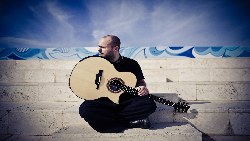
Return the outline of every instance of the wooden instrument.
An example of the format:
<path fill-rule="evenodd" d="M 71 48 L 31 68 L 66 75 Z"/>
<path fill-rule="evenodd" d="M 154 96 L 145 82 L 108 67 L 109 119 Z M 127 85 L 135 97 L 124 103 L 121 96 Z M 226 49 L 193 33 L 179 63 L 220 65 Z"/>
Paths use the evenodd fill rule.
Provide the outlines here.
<path fill-rule="evenodd" d="M 107 97 L 113 102 L 118 104 L 119 97 L 124 91 L 130 94 L 137 95 L 138 91 L 134 88 L 137 82 L 136 77 L 133 73 L 129 72 L 118 72 L 110 62 L 102 57 L 93 56 L 85 58 L 77 63 L 71 73 L 69 80 L 69 85 L 73 93 L 82 99 L 91 100 L 97 99 L 101 97 Z M 180 112 L 186 112 L 190 107 L 184 102 L 180 102 L 176 103 L 151 94 L 146 95 L 155 101 L 160 103 L 166 105 L 174 107 L 175 111 Z"/>

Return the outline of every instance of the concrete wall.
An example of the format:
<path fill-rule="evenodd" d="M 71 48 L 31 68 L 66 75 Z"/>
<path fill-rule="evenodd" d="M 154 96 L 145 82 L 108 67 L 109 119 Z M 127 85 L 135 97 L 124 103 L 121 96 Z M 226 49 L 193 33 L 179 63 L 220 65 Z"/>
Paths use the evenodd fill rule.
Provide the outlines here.
<path fill-rule="evenodd" d="M 148 59 L 139 61 L 151 93 L 178 93 L 183 99 L 190 100 L 249 100 L 250 61 L 248 58 L 220 59 L 211 58 L 207 59 Z M 1 83 L 1 102 L 48 101 L 79 101 L 77 99 L 68 87 L 68 80 L 71 72 L 74 66 L 78 61 L 48 60 L 7 60 L 3 61 L 0 61 L 1 65 L 0 83 Z"/>
<path fill-rule="evenodd" d="M 150 59 L 139 59 L 138 61 L 144 73 L 150 93 L 161 95 L 170 100 L 178 97 L 189 101 L 191 107 L 188 113 L 181 114 L 173 113 L 172 109 L 159 105 L 157 112 L 150 117 L 153 122 L 160 122 L 187 123 L 191 125 L 201 132 L 208 134 L 232 136 L 250 136 L 250 123 L 249 116 L 250 106 L 249 102 L 250 98 L 249 94 L 250 88 L 250 58 L 152 58 Z M 83 101 L 75 96 L 68 87 L 68 81 L 71 71 L 78 60 L 0 60 L 0 105 L 1 103 L 0 112 L 0 134 L 7 134 L 49 135 L 59 131 L 64 127 L 72 124 L 79 125 L 88 125 L 79 117 L 78 108 Z"/>

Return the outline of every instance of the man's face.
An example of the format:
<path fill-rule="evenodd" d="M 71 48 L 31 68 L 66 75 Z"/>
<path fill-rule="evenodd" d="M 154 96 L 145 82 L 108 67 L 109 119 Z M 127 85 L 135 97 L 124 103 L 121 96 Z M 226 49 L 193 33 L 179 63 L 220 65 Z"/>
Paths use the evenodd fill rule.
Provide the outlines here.
<path fill-rule="evenodd" d="M 99 55 L 103 57 L 108 59 L 109 60 L 114 57 L 114 51 L 111 45 L 110 44 L 111 40 L 108 36 L 107 38 L 102 38 L 99 42 L 98 44 L 99 48 L 98 50 L 100 54 Z"/>

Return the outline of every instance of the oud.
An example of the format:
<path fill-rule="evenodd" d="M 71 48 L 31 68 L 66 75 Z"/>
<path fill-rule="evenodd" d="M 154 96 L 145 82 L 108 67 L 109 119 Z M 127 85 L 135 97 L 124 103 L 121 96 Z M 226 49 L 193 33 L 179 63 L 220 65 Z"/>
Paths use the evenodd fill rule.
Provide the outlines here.
<path fill-rule="evenodd" d="M 101 97 L 107 97 L 115 103 L 119 104 L 119 97 L 124 91 L 130 94 L 137 95 L 138 91 L 134 88 L 137 82 L 136 77 L 133 73 L 129 72 L 118 72 L 111 63 L 107 60 L 101 57 L 93 56 L 85 58 L 77 63 L 73 69 L 70 76 L 69 81 L 69 86 L 74 94 L 82 99 L 91 100 L 97 99 Z M 174 110 L 178 112 L 186 112 L 190 107 L 186 102 L 180 102 L 176 103 L 154 95 L 148 93 L 147 97 L 153 100 L 162 104 L 174 107 Z"/>

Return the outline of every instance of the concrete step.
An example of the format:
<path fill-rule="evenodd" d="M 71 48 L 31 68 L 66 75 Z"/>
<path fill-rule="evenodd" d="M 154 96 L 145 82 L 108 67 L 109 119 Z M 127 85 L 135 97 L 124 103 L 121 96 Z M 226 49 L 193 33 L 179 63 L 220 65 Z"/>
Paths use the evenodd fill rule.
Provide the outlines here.
<path fill-rule="evenodd" d="M 208 134 L 230 136 L 228 135 L 243 136 L 250 136 L 250 105 L 249 101 L 189 101 L 190 107 L 189 111 L 186 113 L 170 113 L 169 108 L 164 105 L 158 105 L 158 111 L 150 116 L 152 121 L 163 122 L 185 123 L 189 123 L 203 133 Z"/>
<path fill-rule="evenodd" d="M 235 68 L 250 68 L 250 63 L 249 58 L 194 58 L 196 59 L 190 58 L 153 58 L 155 59 L 150 59 L 138 60 L 138 62 L 141 66 L 142 69 L 173 69 L 194 68 L 221 68 L 225 69 L 226 68 L 230 69 Z M 16 69 L 20 70 L 35 69 L 59 69 L 57 70 L 64 69 L 72 69 L 79 60 L 0 60 L 0 69 L 3 70 Z"/>
<path fill-rule="evenodd" d="M 72 140 L 81 140 L 82 138 L 86 138 L 86 140 L 112 140 L 116 139 L 125 140 L 138 139 L 137 136 L 146 140 L 152 140 L 153 137 L 157 140 L 162 140 L 168 138 L 182 140 L 186 139 L 195 140 L 201 140 L 201 133 L 196 130 L 192 127 L 186 123 L 157 123 L 153 124 L 152 132 L 147 130 L 139 129 L 128 130 L 123 133 L 119 134 L 103 134 L 97 133 L 79 116 L 78 111 L 79 106 L 82 101 L 80 102 L 50 102 L 28 103 L 6 103 L 2 102 L 0 108 L 1 118 L 0 122 L 1 126 L 1 138 L 4 138 L 8 140 Z"/>
<path fill-rule="evenodd" d="M 69 70 L 73 69 L 75 65 L 76 64 L 80 61 L 78 60 L 0 60 L 0 69 L 3 70 L 14 70 L 12 69 L 19 70 L 42 70 L 40 69 L 47 70 L 54 70 L 52 69 L 59 70 L 65 69 Z"/>
<path fill-rule="evenodd" d="M 77 102 L 1 102 L 0 105 L 0 118 L 1 116 L 0 123 L 1 127 L 0 130 L 0 134 L 13 134 L 36 135 L 48 135 L 59 130 L 64 127 L 64 122 L 67 118 L 68 114 L 64 114 L 66 110 L 67 109 L 77 104 L 75 103 Z M 73 118 L 72 116 L 71 119 Z"/>
<path fill-rule="evenodd" d="M 55 102 L 63 102 L 67 101 L 71 102 L 75 102 L 80 100 L 71 90 L 68 83 L 0 83 L 0 89 L 1 97 L 0 102 L 33 102 L 35 101 L 40 102 L 44 101 Z"/>
<path fill-rule="evenodd" d="M 188 100 L 231 100 L 250 100 L 250 83 L 248 82 L 175 82 L 161 83 L 157 82 L 155 83 L 148 83 L 147 86 L 151 94 L 152 93 L 174 93 L 176 94 L 183 99 Z"/>
<path fill-rule="evenodd" d="M 188 82 L 192 81 L 203 82 L 209 81 L 214 82 L 212 81 L 224 82 L 233 81 L 231 82 L 244 81 L 250 81 L 250 69 L 248 68 L 240 68 L 226 69 L 222 69 L 194 68 L 184 68 L 182 69 L 167 69 L 143 70 L 145 77 L 147 80 L 155 82 L 159 82 L 159 81 L 154 80 L 154 77 L 159 78 L 160 82 L 162 82 L 167 81 L 165 80 L 176 82 Z"/>
<path fill-rule="evenodd" d="M 207 69 L 214 68 L 223 68 L 223 69 L 227 68 L 231 69 L 232 68 L 250 68 L 250 63 L 249 58 L 194 58 L 196 59 L 190 58 L 153 58 L 155 59 L 151 59 L 139 60 L 138 62 L 141 66 L 142 69 L 174 69 L 193 68 L 203 68 Z"/>
<path fill-rule="evenodd" d="M 179 141 L 186 140 L 201 141 L 202 139 L 202 134 L 194 128 L 188 124 L 173 124 L 160 123 L 158 124 L 153 124 L 151 129 L 130 129 L 126 130 L 122 133 L 110 134 L 111 133 L 102 134 L 97 132 L 91 128 L 77 125 L 72 125 L 64 129 L 53 135 L 52 136 L 56 138 L 70 140 L 108 140 L 122 140 L 120 141 L 127 140 L 132 140 L 136 141 L 136 140 L 140 141 L 147 140 L 149 141 L 154 140 L 160 141 L 171 140 L 181 140 Z"/>
<path fill-rule="evenodd" d="M 248 141 L 250 140 L 250 136 L 223 136 L 209 135 L 205 135 L 207 136 L 203 136 L 202 139 L 204 141 Z"/>
<path fill-rule="evenodd" d="M 152 70 L 142 69 L 143 73 L 145 77 L 148 82 L 195 82 L 193 81 L 202 82 L 229 82 L 233 82 L 244 81 L 242 82 L 250 81 L 250 69 L 248 68 L 221 69 L 211 69 L 203 68 L 205 69 L 193 68 L 186 69 L 158 69 Z M 3 83 L 27 82 L 31 83 L 35 83 L 67 82 L 69 78 L 73 68 L 71 69 L 36 69 L 28 68 L 25 70 L 17 70 L 13 69 L 5 70 L 1 70 L 0 77 L 0 82 Z"/>
<path fill-rule="evenodd" d="M 191 107 L 187 113 L 175 113 L 173 107 L 168 106 L 157 103 L 157 108 L 155 112 L 149 116 L 151 123 L 187 123 L 191 124 L 202 132 L 207 134 L 222 135 L 250 135 L 250 119 L 247 117 L 250 116 L 250 106 L 249 101 L 188 101 Z M 79 124 L 84 122 L 84 120 L 75 117 L 79 117 L 78 108 L 78 104 L 67 109 L 65 113 L 69 113 L 67 121 L 63 121 L 65 125 L 70 123 Z M 174 102 L 179 99 L 173 95 L 171 96 Z M 73 118 L 69 117 L 73 115 Z"/>
<path fill-rule="evenodd" d="M 80 140 L 89 141 L 129 141 L 145 141 L 143 140 L 150 141 L 154 140 L 157 141 L 163 141 L 167 140 L 172 141 L 178 140 L 179 141 L 189 140 L 196 141 L 201 141 L 202 139 L 202 134 L 194 128 L 191 126 L 187 124 L 157 124 L 151 125 L 154 127 L 150 129 L 130 129 L 126 130 L 122 133 L 99 133 L 92 129 L 92 128 L 85 126 L 78 125 L 74 124 L 76 125 L 71 125 L 62 129 L 59 131 L 49 136 L 33 136 L 15 135 L 10 137 L 5 141 L 38 140 L 51 140 L 76 141 Z"/>
<path fill-rule="evenodd" d="M 199 58 L 193 59 L 187 58 L 183 59 L 177 58 L 171 59 L 170 57 L 165 59 L 148 59 L 139 61 L 144 74 L 147 79 L 151 82 L 157 82 L 157 78 L 161 82 L 167 81 L 180 82 L 187 82 L 191 81 L 204 82 L 209 81 L 214 82 L 212 81 L 224 82 L 231 81 L 235 82 L 240 81 L 250 81 L 250 63 L 249 58 L 245 58 L 217 59 L 213 58 L 209 59 L 208 58 L 204 59 L 197 59 Z"/>
<path fill-rule="evenodd" d="M 250 81 L 250 62 L 248 58 L 235 59 L 178 59 L 147 59 L 140 62 L 143 72 L 148 82 L 165 82 L 167 81 L 180 82 L 199 81 L 197 82 L 215 81 L 224 82 L 231 81 L 235 82 L 240 81 Z M 0 82 L 4 83 L 9 82 L 49 82 L 67 82 L 71 72 L 75 65 L 78 61 L 49 60 L 48 60 L 8 60 L 4 61 L 0 61 L 0 71 L 1 69 L 0 78 Z"/>
<path fill-rule="evenodd" d="M 203 133 L 207 134 L 220 135 L 229 136 L 227 135 L 242 136 L 250 136 L 250 105 L 249 101 L 188 101 L 191 107 L 187 113 L 174 113 L 172 107 L 160 104 L 158 104 L 158 107 L 155 113 L 154 113 L 149 117 L 152 123 L 186 123 L 190 124 L 197 129 Z M 0 129 L 0 134 L 12 134 L 35 135 L 49 135 L 62 129 L 72 124 L 76 124 L 84 126 L 88 124 L 79 116 L 78 110 L 80 105 L 83 101 L 77 102 L 39 102 L 19 103 L 1 102 L 0 113 L 1 120 L 0 121 L 1 128 Z"/>
<path fill-rule="evenodd" d="M 155 83 L 148 83 L 147 86 L 151 94 L 152 93 L 160 93 L 175 94 L 182 99 L 194 101 L 197 100 L 199 101 L 204 100 L 212 101 L 210 100 L 230 100 L 228 101 L 235 100 L 250 100 L 250 82 L 174 82 L 162 83 L 159 82 Z M 79 98 L 75 96 L 69 87 L 68 83 L 0 83 L 0 89 L 1 97 L 0 102 L 31 102 L 35 101 L 62 102 L 67 101 L 72 102 L 76 102 L 80 100 Z"/>

